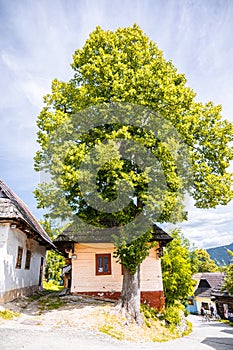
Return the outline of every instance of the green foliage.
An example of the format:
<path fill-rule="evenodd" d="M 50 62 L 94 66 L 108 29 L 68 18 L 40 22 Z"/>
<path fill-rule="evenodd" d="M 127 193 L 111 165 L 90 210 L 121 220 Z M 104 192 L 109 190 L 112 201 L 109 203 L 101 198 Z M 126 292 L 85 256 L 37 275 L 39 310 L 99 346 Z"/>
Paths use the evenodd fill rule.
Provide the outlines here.
<path fill-rule="evenodd" d="M 171 324 L 176 325 L 176 326 L 181 324 L 181 315 L 183 315 L 184 311 L 184 307 L 182 304 L 178 303 L 176 305 L 176 303 L 167 307 L 166 308 L 165 312 L 163 317 L 165 321 L 169 324 Z"/>
<path fill-rule="evenodd" d="M 58 283 L 61 279 L 61 269 L 65 264 L 65 258 L 61 255 L 54 251 L 48 251 L 46 258 L 46 263 L 44 275 L 46 280 L 52 279 L 53 280 Z"/>
<path fill-rule="evenodd" d="M 45 269 L 44 274 L 46 281 L 53 280 L 53 285 L 55 281 L 56 284 L 57 283 L 61 280 L 61 269 L 65 264 L 65 259 L 62 255 L 55 251 L 51 250 L 47 252 L 46 259 Z M 61 229 L 55 228 L 53 228 L 51 223 L 52 222 L 47 219 L 42 222 L 41 223 L 46 232 L 53 241 L 61 232 Z"/>
<path fill-rule="evenodd" d="M 206 250 L 204 249 L 194 249 L 191 253 L 191 265 L 192 271 L 193 273 L 204 272 L 214 272 L 218 271 L 218 268 L 214 261 L 210 258 L 210 256 Z"/>
<path fill-rule="evenodd" d="M 233 130 L 232 124 L 221 118 L 221 107 L 210 102 L 203 104 L 194 100 L 195 94 L 186 84 L 185 76 L 177 72 L 171 61 L 166 61 L 156 44 L 149 39 L 138 26 L 134 26 L 127 28 L 120 28 L 115 31 L 105 31 L 99 27 L 94 30 L 82 48 L 75 51 L 72 66 L 74 73 L 73 78 L 66 83 L 55 79 L 52 83 L 51 93 L 44 97 L 45 106 L 38 117 L 38 141 L 40 148 L 35 157 L 35 169 L 48 171 L 51 176 L 51 184 L 40 184 L 35 192 L 39 207 L 50 208 L 49 217 L 69 218 L 74 214 L 89 224 L 98 227 L 121 227 L 137 218 L 147 204 L 151 213 L 162 208 L 158 222 L 184 220 L 186 216 L 182 202 L 187 190 L 194 199 L 196 207 L 207 208 L 215 207 L 219 204 L 226 204 L 232 199 L 231 174 L 227 172 L 233 153 L 229 145 L 232 140 Z M 116 103 L 126 103 L 125 112 L 127 117 L 132 115 L 132 106 L 137 105 L 144 106 L 162 117 L 174 126 L 187 147 L 187 152 L 192 164 L 193 181 L 186 183 L 184 176 L 179 176 L 176 164 L 167 145 L 154 135 L 152 128 L 145 128 L 147 119 L 145 115 L 144 125 L 133 127 L 130 122 L 125 125 L 118 123 L 104 123 L 102 118 L 106 110 L 100 115 L 100 119 L 95 127 L 73 140 L 70 136 L 81 126 L 76 124 L 75 114 L 82 112 L 85 120 L 101 106 L 115 106 L 115 111 L 120 106 Z M 133 160 L 122 160 L 120 149 L 122 145 L 119 139 L 134 141 L 150 151 L 161 164 L 167 187 L 162 193 L 155 191 L 147 192 L 151 179 L 146 172 L 141 170 Z M 191 289 L 189 257 L 185 269 L 184 258 L 168 248 L 169 258 L 166 253 L 162 263 L 167 269 L 164 276 L 165 292 L 168 300 L 184 298 Z M 118 184 L 124 180 L 124 185 L 121 190 L 125 193 L 125 182 L 132 189 L 129 204 L 126 208 L 107 214 L 88 205 L 84 199 L 79 185 L 80 181 L 93 183 L 97 186 L 98 196 L 109 204 L 116 199 Z M 143 238 L 134 237 L 130 242 L 117 244 L 116 256 L 133 272 L 148 253 L 147 241 Z M 114 159 L 105 161 L 99 169 L 95 183 L 92 173 L 80 171 L 80 165 L 84 162 L 88 163 L 88 152 L 94 149 L 96 153 L 95 166 L 98 158 L 103 157 L 111 150 L 115 155 Z M 105 140 L 109 140 L 104 149 L 98 146 Z M 186 250 L 181 244 L 179 249 L 186 257 Z M 158 179 L 155 166 L 153 179 Z M 170 257 L 174 264 L 174 269 L 169 262 Z M 184 282 L 184 291 L 181 290 L 181 282 Z M 172 282 L 169 287 L 168 275 Z M 181 267 L 181 277 L 179 277 L 179 267 Z M 177 156 L 183 151 L 177 150 Z"/>
<path fill-rule="evenodd" d="M 192 273 L 190 253 L 189 249 L 190 247 L 189 242 L 183 235 L 179 230 L 174 230 L 171 235 L 173 239 L 164 250 L 164 254 L 161 260 L 162 264 L 162 271 L 164 291 L 166 304 L 167 306 L 174 305 L 174 303 L 178 301 L 182 301 L 186 300 L 189 295 L 192 295 L 195 283 L 192 279 Z"/>
<path fill-rule="evenodd" d="M 225 289 L 227 290 L 229 294 L 233 295 L 233 264 L 230 264 L 227 268 L 226 272 L 226 276 L 224 280 L 223 289 L 222 287 L 223 291 Z"/>
<path fill-rule="evenodd" d="M 185 319 L 186 315 L 185 314 L 185 307 L 179 302 L 175 302 L 173 305 L 167 306 L 164 312 L 160 312 L 156 309 L 154 309 L 149 306 L 145 304 L 141 304 L 141 311 L 144 316 L 146 326 L 150 328 L 153 322 L 153 321 L 164 320 L 167 328 L 174 334 L 178 334 L 184 336 L 184 335 L 188 335 L 192 330 L 192 324 Z"/>
<path fill-rule="evenodd" d="M 129 243 L 122 241 L 119 242 L 118 246 L 116 241 L 116 248 L 114 253 L 114 257 L 118 259 L 116 260 L 119 262 L 127 269 L 133 274 L 135 273 L 137 268 L 143 261 L 149 253 L 149 250 L 153 247 L 155 243 L 148 243 L 150 240 L 151 236 L 151 232 L 147 232 L 147 233 L 143 235 L 135 240 Z"/>
<path fill-rule="evenodd" d="M 152 319 L 156 320 L 159 319 L 161 314 L 159 312 L 156 308 L 151 308 L 149 305 L 145 304 L 141 304 L 140 311 L 145 315 L 143 316 L 147 319 Z"/>
<path fill-rule="evenodd" d="M 9 310 L 2 310 L 4 311 L 0 311 L 0 317 L 7 320 L 11 320 L 16 317 L 19 317 L 20 315 L 20 313 L 13 312 Z"/>
<path fill-rule="evenodd" d="M 230 265 L 226 267 L 226 274 L 224 280 L 223 287 L 222 285 L 222 290 L 227 290 L 229 294 L 233 295 L 233 264 L 230 264 Z M 228 253 L 229 255 L 233 256 L 233 252 L 229 250 Z"/>

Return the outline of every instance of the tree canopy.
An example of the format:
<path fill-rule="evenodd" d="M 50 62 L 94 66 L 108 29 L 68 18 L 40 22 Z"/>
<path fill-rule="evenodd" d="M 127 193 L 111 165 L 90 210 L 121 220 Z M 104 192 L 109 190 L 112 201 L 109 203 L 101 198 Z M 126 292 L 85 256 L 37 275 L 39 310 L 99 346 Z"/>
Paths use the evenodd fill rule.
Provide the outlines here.
<path fill-rule="evenodd" d="M 85 136 L 75 152 L 73 148 L 70 157 L 70 164 L 60 164 L 59 159 L 52 159 L 50 152 L 52 136 L 61 129 L 69 139 L 69 129 L 67 125 L 72 122 L 73 115 L 92 106 L 121 102 L 125 102 L 135 105 L 145 106 L 170 122 L 181 136 L 183 141 L 187 146 L 192 164 L 193 180 L 189 190 L 195 201 L 196 206 L 204 208 L 215 207 L 219 204 L 225 204 L 232 198 L 231 181 L 231 174 L 226 171 L 232 158 L 232 150 L 228 143 L 232 140 L 232 124 L 221 118 L 221 106 L 214 106 L 212 102 L 204 104 L 195 101 L 195 93 L 186 84 L 186 79 L 184 75 L 177 72 L 171 61 L 166 61 L 158 47 L 143 32 L 138 25 L 128 28 L 120 28 L 115 31 L 105 31 L 98 26 L 90 35 L 83 47 L 74 52 L 72 67 L 74 71 L 74 77 L 68 82 L 63 82 L 55 79 L 52 84 L 52 92 L 45 97 L 45 106 L 39 115 L 37 123 L 39 128 L 38 141 L 41 147 L 35 158 L 35 166 L 36 170 L 47 169 L 54 177 L 57 175 L 56 164 L 63 167 L 62 180 L 56 182 L 66 196 L 78 179 L 77 169 L 88 148 L 93 147 L 93 143 L 101 142 L 103 138 L 113 139 L 117 137 L 143 139 L 143 146 L 152 149 L 153 154 L 161 161 L 163 152 L 159 151 L 161 143 L 146 130 L 136 130 L 129 125 L 117 125 L 114 131 L 108 126 L 100 125 Z M 35 192 L 40 206 L 52 206 L 53 192 L 49 192 L 41 187 Z M 122 166 L 118 164 L 111 178 L 118 176 Z M 61 215 L 57 209 L 58 201 L 56 201 L 56 207 L 52 210 L 55 215 Z M 176 190 L 172 189 L 167 204 L 171 201 Z M 130 170 L 123 168 L 124 173 L 134 171 L 131 164 Z M 167 166 L 164 171 L 165 175 L 169 171 Z M 175 175 L 171 183 L 177 182 Z M 170 211 L 175 208 L 171 204 Z M 57 141 L 57 148 L 61 147 Z M 129 181 L 129 175 L 126 180 Z"/>
<path fill-rule="evenodd" d="M 191 264 L 193 273 L 204 272 L 215 272 L 218 270 L 218 266 L 215 264 L 214 260 L 211 259 L 209 254 L 208 253 L 205 249 L 194 249 L 191 253 Z"/>

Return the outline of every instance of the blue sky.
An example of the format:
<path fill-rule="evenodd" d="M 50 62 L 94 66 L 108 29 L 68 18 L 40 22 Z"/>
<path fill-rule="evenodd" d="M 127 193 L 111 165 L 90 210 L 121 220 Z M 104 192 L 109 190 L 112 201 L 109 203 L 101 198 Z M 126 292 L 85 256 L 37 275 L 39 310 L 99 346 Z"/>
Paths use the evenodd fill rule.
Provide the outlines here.
<path fill-rule="evenodd" d="M 137 23 L 150 38 L 157 43 L 167 59 L 171 60 L 180 73 L 185 73 L 188 80 L 188 84 L 197 94 L 197 100 L 204 102 L 211 100 L 216 104 L 221 104 L 223 108 L 222 116 L 233 122 L 232 98 L 233 94 L 233 2 L 229 0 L 158 0 L 151 1 L 118 0 L 55 0 L 51 1 L 13 0 L 0 0 L 0 91 L 1 95 L 0 112 L 0 176 L 22 199 L 31 209 L 37 218 L 41 218 L 42 212 L 36 209 L 36 202 L 33 196 L 33 191 L 39 181 L 39 175 L 33 169 L 33 157 L 38 147 L 36 141 L 36 119 L 43 105 L 43 96 L 50 91 L 51 81 L 55 78 L 66 81 L 73 75 L 70 66 L 75 49 L 80 48 L 97 25 L 105 29 L 113 30 L 119 27 L 127 27 Z M 189 222 L 180 225 L 187 238 L 199 247 L 209 247 L 231 243 L 233 239 L 232 235 L 233 217 L 233 204 L 207 211 L 194 209 L 191 200 L 187 205 L 189 212 Z"/>

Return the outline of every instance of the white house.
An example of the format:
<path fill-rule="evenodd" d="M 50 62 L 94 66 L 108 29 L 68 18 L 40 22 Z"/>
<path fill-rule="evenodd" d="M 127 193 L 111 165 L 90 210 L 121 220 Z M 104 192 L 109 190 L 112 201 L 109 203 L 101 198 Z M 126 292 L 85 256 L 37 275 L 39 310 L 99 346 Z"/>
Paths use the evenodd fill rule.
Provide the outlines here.
<path fill-rule="evenodd" d="M 21 295 L 25 295 L 37 290 L 42 286 L 42 279 L 46 253 L 47 249 L 56 248 L 42 227 L 37 221 L 30 211 L 15 193 L 0 179 L 0 302 L 7 302 Z"/>

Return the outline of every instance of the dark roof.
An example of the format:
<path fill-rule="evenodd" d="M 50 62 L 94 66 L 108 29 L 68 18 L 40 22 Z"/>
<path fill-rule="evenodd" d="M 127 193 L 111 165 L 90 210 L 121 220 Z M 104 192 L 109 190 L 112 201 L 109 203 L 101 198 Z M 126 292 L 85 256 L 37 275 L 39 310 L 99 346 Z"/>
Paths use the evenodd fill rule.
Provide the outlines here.
<path fill-rule="evenodd" d="M 163 244 L 164 246 L 168 243 L 174 239 L 162 229 L 158 226 L 155 224 L 153 224 L 153 230 L 152 237 L 151 241 L 155 241 L 162 242 L 162 246 Z"/>
<path fill-rule="evenodd" d="M 193 275 L 193 279 L 197 281 L 196 289 L 195 290 L 194 295 L 200 297 L 211 297 L 213 288 L 215 288 L 223 279 L 223 273 L 219 272 L 214 272 L 210 273 L 204 272 L 206 273 L 198 273 Z"/>
<path fill-rule="evenodd" d="M 31 236 L 38 241 L 41 242 L 48 247 L 52 248 L 56 248 L 43 228 L 39 223 L 25 204 L 0 178 L 0 221 L 5 222 L 10 222 L 14 223 L 22 229 L 23 229 L 27 236 Z"/>
<path fill-rule="evenodd" d="M 229 294 L 227 290 L 222 290 L 222 288 L 224 280 L 225 275 L 224 273 L 222 279 L 216 287 L 212 289 L 211 294 L 211 296 L 218 297 L 228 297 L 233 298 L 233 295 Z"/>
<path fill-rule="evenodd" d="M 63 250 L 66 248 L 70 249 L 74 243 L 114 243 L 114 236 L 111 236 L 108 230 L 104 231 L 105 230 L 101 231 L 97 229 L 93 229 L 88 232 L 83 232 L 79 226 L 74 224 L 70 224 L 54 241 L 59 250 Z M 151 242 L 156 241 L 160 242 L 164 246 L 173 239 L 173 238 L 155 224 L 153 226 L 153 234 Z"/>

